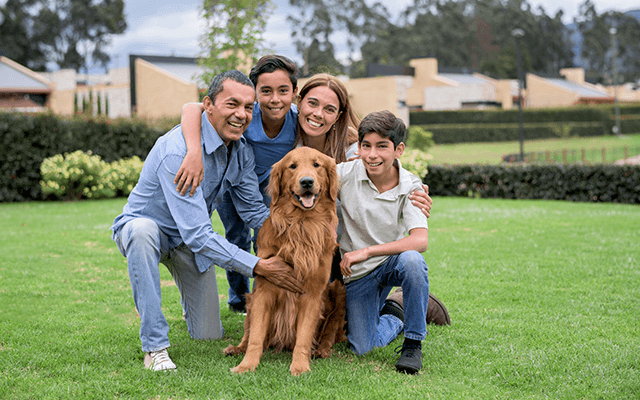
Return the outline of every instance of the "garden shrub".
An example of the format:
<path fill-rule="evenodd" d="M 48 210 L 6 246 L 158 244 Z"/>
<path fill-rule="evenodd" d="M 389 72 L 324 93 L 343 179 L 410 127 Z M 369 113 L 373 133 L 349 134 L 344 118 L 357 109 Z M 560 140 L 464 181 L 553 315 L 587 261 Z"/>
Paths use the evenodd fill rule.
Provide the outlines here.
<path fill-rule="evenodd" d="M 400 159 L 402 167 L 408 171 L 420 177 L 425 176 L 428 172 L 429 161 L 432 159 L 431 155 L 417 149 L 413 149 L 407 148 L 404 152 Z"/>
<path fill-rule="evenodd" d="M 435 196 L 468 196 L 484 198 L 525 199 L 564 200 L 587 202 L 607 202 L 640 204 L 640 165 L 616 165 L 600 164 L 586 165 L 582 164 L 510 165 L 457 165 L 451 166 L 433 165 L 429 166 L 429 174 L 422 180 L 429 185 L 430 193 Z"/>
<path fill-rule="evenodd" d="M 106 163 L 98 156 L 78 150 L 72 153 L 65 153 L 65 156 L 57 155 L 44 159 L 40 169 L 42 177 L 40 184 L 44 195 L 52 195 L 57 198 L 69 200 L 77 200 L 83 198 L 94 198 L 92 199 L 115 197 L 115 187 L 107 177 L 108 168 Z"/>
<path fill-rule="evenodd" d="M 144 160 L 155 142 L 165 131 L 150 125 L 144 120 L 136 119 L 121 119 L 111 120 L 86 116 L 62 117 L 47 113 L 32 115 L 28 114 L 0 112 L 0 137 L 2 141 L 0 153 L 0 202 L 39 200 L 44 198 L 40 183 L 42 179 L 40 167 L 44 159 L 58 154 L 71 153 L 77 150 L 90 151 L 95 155 L 101 156 L 104 161 L 109 162 L 136 156 Z"/>
<path fill-rule="evenodd" d="M 144 163 L 137 156 L 108 163 L 102 160 L 100 156 L 94 155 L 89 152 L 77 151 L 63 155 L 57 155 L 44 159 L 41 166 L 41 173 L 43 178 L 40 183 L 43 193 L 59 199 L 76 200 L 83 198 L 91 199 L 108 198 L 118 196 L 128 196 L 137 182 Z"/>
<path fill-rule="evenodd" d="M 433 136 L 431 132 L 426 131 L 423 127 L 416 125 L 408 127 L 405 142 L 406 145 L 411 148 L 426 152 L 434 145 Z"/>
<path fill-rule="evenodd" d="M 129 158 L 116 161 L 109 164 L 106 174 L 106 178 L 116 191 L 116 196 L 127 196 L 131 193 L 139 178 L 140 173 L 142 169 L 143 163 L 139 157 L 135 156 Z"/>
<path fill-rule="evenodd" d="M 468 110 L 430 111 L 410 112 L 410 125 L 418 125 L 433 133 L 433 139 L 436 144 L 444 144 L 478 142 L 515 141 L 519 140 L 519 113 L 517 109 L 510 110 Z M 611 105 L 600 105 L 598 106 L 578 106 L 567 108 L 539 109 L 525 109 L 523 113 L 523 127 L 526 140 L 537 139 L 598 136 L 612 134 L 612 129 L 615 124 L 615 107 Z M 623 133 L 640 133 L 640 105 L 621 105 L 619 109 L 621 118 L 621 128 Z"/>

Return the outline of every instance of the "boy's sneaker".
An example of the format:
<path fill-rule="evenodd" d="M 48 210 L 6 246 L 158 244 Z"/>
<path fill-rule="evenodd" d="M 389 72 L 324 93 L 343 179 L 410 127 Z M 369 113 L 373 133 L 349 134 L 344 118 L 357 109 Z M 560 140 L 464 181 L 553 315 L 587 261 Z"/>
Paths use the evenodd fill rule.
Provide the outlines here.
<path fill-rule="evenodd" d="M 421 370 L 422 366 L 422 352 L 420 347 L 416 345 L 403 345 L 400 351 L 396 351 L 397 353 L 401 353 L 401 357 L 396 364 L 396 368 L 399 372 L 403 372 L 409 374 L 416 374 Z"/>
<path fill-rule="evenodd" d="M 150 369 L 154 371 L 169 370 L 176 370 L 176 365 L 172 361 L 168 355 L 167 348 L 159 351 L 153 352 L 149 352 L 145 353 L 144 364 L 146 369 Z"/>

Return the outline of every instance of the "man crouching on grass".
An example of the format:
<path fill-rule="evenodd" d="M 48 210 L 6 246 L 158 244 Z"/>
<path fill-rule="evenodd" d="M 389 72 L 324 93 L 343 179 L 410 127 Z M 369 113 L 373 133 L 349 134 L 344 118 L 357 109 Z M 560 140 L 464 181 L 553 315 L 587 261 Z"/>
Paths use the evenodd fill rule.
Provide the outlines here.
<path fill-rule="evenodd" d="M 270 212 L 263 202 L 254 168 L 254 155 L 242 135 L 252 119 L 255 91 L 252 82 L 240 71 L 228 71 L 215 76 L 204 100 L 204 110 L 201 120 L 204 177 L 194 196 L 181 196 L 173 181 L 187 151 L 181 127 L 177 126 L 159 139 L 148 155 L 136 186 L 131 193 L 122 213 L 115 220 L 112 227 L 114 240 L 122 254 L 127 258 L 128 270 L 135 304 L 141 319 L 140 335 L 145 367 L 155 371 L 176 369 L 167 352 L 169 327 L 161 309 L 161 289 L 158 263 L 164 264 L 172 275 L 179 290 L 189 333 L 193 339 L 221 339 L 223 333 L 214 265 L 251 277 L 260 275 L 275 285 L 297 292 L 302 291 L 289 266 L 277 257 L 262 259 L 240 249 L 212 230 L 211 215 L 228 189 L 239 214 L 251 228 L 259 229 Z"/>

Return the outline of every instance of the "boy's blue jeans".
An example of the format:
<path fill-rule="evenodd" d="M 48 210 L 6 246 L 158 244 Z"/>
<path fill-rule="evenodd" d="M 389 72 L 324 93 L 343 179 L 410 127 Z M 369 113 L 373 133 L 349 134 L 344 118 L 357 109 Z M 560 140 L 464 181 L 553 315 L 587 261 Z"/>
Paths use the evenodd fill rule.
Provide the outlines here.
<path fill-rule="evenodd" d="M 370 351 L 375 347 L 384 347 L 396 338 L 400 332 L 404 331 L 405 338 L 424 340 L 426 336 L 426 315 L 429 291 L 428 270 L 424 257 L 418 251 L 407 251 L 400 254 L 391 256 L 381 265 L 368 275 L 346 285 L 346 314 L 348 330 L 347 337 L 355 353 L 359 356 Z M 393 286 L 401 286 L 403 290 L 404 322 L 392 315 L 378 316 L 388 294 Z"/>
<path fill-rule="evenodd" d="M 216 209 L 225 229 L 225 238 L 243 250 L 251 253 L 251 244 L 254 243 L 254 249 L 257 252 L 255 245 L 259 229 L 254 230 L 253 239 L 251 235 L 251 230 L 241 218 L 237 212 L 233 203 L 229 190 L 223 195 L 223 199 Z M 229 285 L 229 295 L 228 304 L 237 309 L 244 308 L 246 302 L 245 295 L 250 292 L 250 282 L 249 278 L 235 271 L 226 271 L 227 278 Z M 265 179 L 259 186 L 265 205 L 270 206 L 270 198 L 266 192 L 269 179 Z"/>
<path fill-rule="evenodd" d="M 219 339 L 223 337 L 224 331 L 220 318 L 220 309 L 215 271 L 214 267 L 203 273 L 198 272 L 193 252 L 184 243 L 174 249 L 169 249 L 167 236 L 162 233 L 154 221 L 144 218 L 137 218 L 124 225 L 116 235 L 115 240 L 120 251 L 127 259 L 128 269 L 135 305 L 141 318 L 140 336 L 143 351 L 148 352 L 161 350 L 170 346 L 168 337 L 169 327 L 161 308 L 161 287 L 159 269 L 159 263 L 164 264 L 170 272 L 180 292 L 182 304 L 190 336 L 195 339 Z"/>

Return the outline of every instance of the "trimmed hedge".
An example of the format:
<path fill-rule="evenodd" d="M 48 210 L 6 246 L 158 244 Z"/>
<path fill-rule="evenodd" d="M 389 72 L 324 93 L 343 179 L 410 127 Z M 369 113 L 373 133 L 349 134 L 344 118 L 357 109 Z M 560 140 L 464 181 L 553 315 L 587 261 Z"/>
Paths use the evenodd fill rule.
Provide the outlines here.
<path fill-rule="evenodd" d="M 436 144 L 446 144 L 476 142 L 519 141 L 519 110 L 468 110 L 446 111 L 426 111 L 410 113 L 410 125 L 417 125 L 433 133 L 433 139 Z M 551 109 L 526 109 L 523 113 L 523 125 L 525 140 L 555 138 L 599 136 L 611 134 L 615 121 L 613 104 L 604 106 L 587 106 Z M 640 133 L 640 106 L 634 105 L 620 105 L 621 127 L 623 133 Z"/>
<path fill-rule="evenodd" d="M 433 134 L 433 141 L 438 144 L 448 144 L 482 142 L 519 141 L 519 124 L 508 123 L 510 124 L 468 124 L 456 125 L 450 124 L 423 126 L 421 127 L 429 131 Z M 580 137 L 599 136 L 607 134 L 607 124 L 600 122 L 593 122 L 579 123 L 547 123 L 527 124 L 523 125 L 524 136 L 526 140 L 557 138 Z"/>
<path fill-rule="evenodd" d="M 410 125 L 456 124 L 501 123 L 519 123 L 519 111 L 517 108 L 509 110 L 465 110 L 443 111 L 422 111 L 410 113 Z M 599 108 L 588 108 L 583 108 L 534 109 L 525 109 L 523 112 L 523 122 L 528 123 L 551 122 L 569 122 L 606 121 L 611 113 L 607 109 Z"/>
<path fill-rule="evenodd" d="M 137 156 L 144 159 L 157 139 L 164 132 L 157 128 L 148 126 L 145 121 L 128 119 L 110 120 L 82 117 L 64 118 L 48 114 L 29 115 L 18 113 L 8 113 L 0 112 L 0 136 L 2 140 L 2 146 L 0 150 L 0 202 L 26 201 L 42 199 L 40 165 L 45 158 L 78 150 L 88 151 L 100 156 L 107 162 Z"/>
<path fill-rule="evenodd" d="M 591 165 L 574 164 L 564 165 L 517 165 L 457 165 L 453 166 L 431 165 L 428 173 L 423 180 L 429 187 L 430 194 L 437 196 L 447 196 L 516 199 L 564 200 L 586 202 L 606 202 L 640 204 L 640 165 L 624 165 L 620 166 L 603 164 Z"/>

